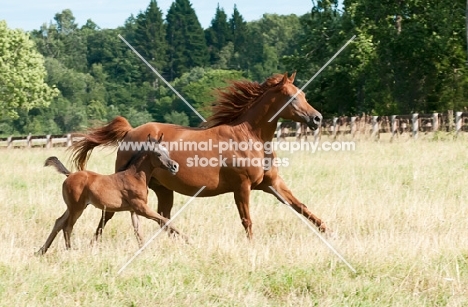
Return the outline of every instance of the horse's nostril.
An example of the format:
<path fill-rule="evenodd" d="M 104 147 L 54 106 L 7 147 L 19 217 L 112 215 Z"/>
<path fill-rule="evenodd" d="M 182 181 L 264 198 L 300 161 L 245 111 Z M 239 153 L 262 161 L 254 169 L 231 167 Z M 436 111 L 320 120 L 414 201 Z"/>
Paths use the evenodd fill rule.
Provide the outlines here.
<path fill-rule="evenodd" d="M 315 116 L 313 119 L 316 124 L 317 122 L 317 124 L 321 122 L 322 118 L 321 116 Z"/>
<path fill-rule="evenodd" d="M 179 167 L 180 166 L 176 163 L 175 162 L 172 166 L 173 171 L 176 172 L 178 171 Z"/>

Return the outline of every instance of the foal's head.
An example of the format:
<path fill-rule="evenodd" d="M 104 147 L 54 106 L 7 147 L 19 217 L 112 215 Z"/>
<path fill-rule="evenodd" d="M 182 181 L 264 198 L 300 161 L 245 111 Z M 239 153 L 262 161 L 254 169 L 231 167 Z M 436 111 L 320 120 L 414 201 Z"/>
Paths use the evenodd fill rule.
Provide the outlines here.
<path fill-rule="evenodd" d="M 170 171 L 174 176 L 178 172 L 179 168 L 179 164 L 175 161 L 170 158 L 169 152 L 167 148 L 161 145 L 162 138 L 164 137 L 162 133 L 158 140 L 152 138 L 149 133 L 147 143 L 148 141 L 148 147 L 151 151 L 149 155 L 151 163 L 154 168 L 161 168 Z"/>

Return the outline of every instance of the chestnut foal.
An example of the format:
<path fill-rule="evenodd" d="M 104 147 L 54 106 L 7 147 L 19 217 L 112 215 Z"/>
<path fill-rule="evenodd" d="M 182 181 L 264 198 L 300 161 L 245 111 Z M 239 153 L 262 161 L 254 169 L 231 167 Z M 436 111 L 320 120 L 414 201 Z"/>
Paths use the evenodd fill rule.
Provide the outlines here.
<path fill-rule="evenodd" d="M 122 170 L 110 175 L 103 175 L 87 170 L 70 173 L 56 157 L 49 157 L 45 162 L 45 166 L 54 166 L 58 172 L 67 176 L 62 186 L 63 198 L 67 206 L 65 213 L 57 219 L 51 233 L 44 244 L 37 253 L 41 255 L 46 252 L 60 230 L 63 230 L 67 250 L 71 247 L 70 240 L 71 233 L 74 225 L 86 207 L 91 204 L 97 208 L 108 212 L 130 211 L 132 215 L 132 222 L 140 248 L 143 240 L 139 230 L 137 214 L 156 221 L 162 226 L 169 221 L 147 205 L 148 189 L 148 183 L 151 178 L 154 169 L 158 167 L 169 171 L 173 174 L 177 173 L 179 167 L 178 163 L 170 159 L 168 150 L 160 144 L 162 134 L 158 141 L 148 136 L 147 149 L 136 152 Z M 180 235 L 187 240 L 188 239 L 172 226 L 167 226 L 169 231 Z M 95 233 L 97 238 L 100 233 Z"/>

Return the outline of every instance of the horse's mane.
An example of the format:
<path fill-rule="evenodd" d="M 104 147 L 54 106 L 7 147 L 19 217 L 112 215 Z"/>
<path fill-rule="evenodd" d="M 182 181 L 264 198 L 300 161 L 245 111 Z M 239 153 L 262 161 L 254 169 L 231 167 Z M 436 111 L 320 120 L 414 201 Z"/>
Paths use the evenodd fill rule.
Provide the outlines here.
<path fill-rule="evenodd" d="M 214 104 L 212 109 L 213 113 L 207 120 L 207 122 L 202 123 L 202 127 L 207 128 L 218 126 L 224 124 L 228 124 L 233 122 L 246 112 L 254 103 L 260 97 L 269 89 L 278 85 L 284 77 L 280 74 L 275 74 L 262 83 L 254 82 L 245 80 L 241 81 L 232 81 L 230 86 L 217 90 L 218 99 Z"/>

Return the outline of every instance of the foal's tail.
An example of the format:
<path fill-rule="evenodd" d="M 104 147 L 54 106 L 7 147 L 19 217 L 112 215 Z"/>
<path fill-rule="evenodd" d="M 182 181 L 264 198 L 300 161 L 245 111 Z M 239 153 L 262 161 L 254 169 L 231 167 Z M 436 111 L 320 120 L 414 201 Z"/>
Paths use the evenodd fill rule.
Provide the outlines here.
<path fill-rule="evenodd" d="M 53 156 L 48 158 L 47 158 L 44 165 L 45 167 L 48 166 L 53 166 L 58 172 L 67 176 L 67 178 L 70 174 L 70 171 L 61 163 L 57 157 Z"/>
<path fill-rule="evenodd" d="M 83 170 L 91 153 L 94 148 L 101 145 L 108 146 L 115 146 L 118 142 L 124 138 L 128 131 L 134 129 L 124 117 L 118 116 L 108 124 L 102 127 L 91 129 L 88 134 L 78 135 L 84 138 L 74 144 L 69 148 L 72 152 L 71 159 L 78 170 Z"/>

